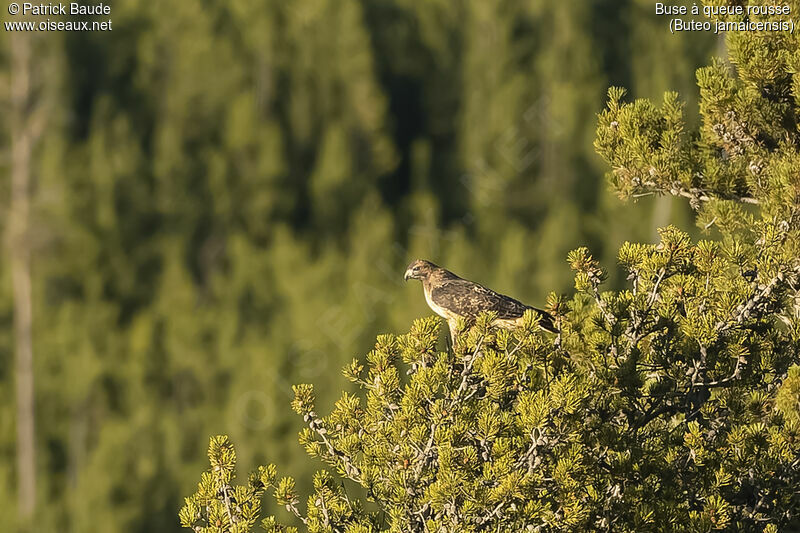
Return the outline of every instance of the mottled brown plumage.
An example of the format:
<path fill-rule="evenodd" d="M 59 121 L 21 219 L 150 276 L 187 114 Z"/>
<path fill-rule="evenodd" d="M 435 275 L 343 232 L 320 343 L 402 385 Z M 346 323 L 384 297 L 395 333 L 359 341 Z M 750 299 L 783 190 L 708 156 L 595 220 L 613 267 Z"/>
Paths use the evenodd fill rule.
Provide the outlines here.
<path fill-rule="evenodd" d="M 540 328 L 556 333 L 552 318 L 547 312 L 526 305 L 513 298 L 501 294 L 471 281 L 463 279 L 449 271 L 425 260 L 415 260 L 408 267 L 405 273 L 405 279 L 419 279 L 422 283 L 426 301 L 432 310 L 447 321 L 452 335 L 458 318 L 463 318 L 470 321 L 476 318 L 480 313 L 490 311 L 496 313 L 497 318 L 493 324 L 508 329 L 512 329 L 521 325 L 522 316 L 526 310 L 534 310 L 540 317 Z"/>

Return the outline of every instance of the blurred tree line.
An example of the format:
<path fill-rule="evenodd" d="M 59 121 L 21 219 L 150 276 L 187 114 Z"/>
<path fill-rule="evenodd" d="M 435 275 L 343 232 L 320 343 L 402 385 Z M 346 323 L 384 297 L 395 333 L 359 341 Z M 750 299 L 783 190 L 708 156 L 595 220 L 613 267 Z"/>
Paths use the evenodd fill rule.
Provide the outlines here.
<path fill-rule="evenodd" d="M 34 49 L 27 67 L 41 82 L 35 97 L 47 110 L 47 124 L 32 151 L 26 245 L 31 255 L 36 430 L 36 531 L 83 532 L 178 531 L 175 511 L 204 463 L 206 436 L 225 432 L 236 442 L 242 466 L 274 461 L 304 480 L 315 466 L 295 443 L 300 422 L 288 411 L 292 383 L 314 381 L 322 404 L 340 393 L 340 368 L 384 331 L 404 331 L 412 318 L 429 314 L 419 290 L 402 285 L 402 268 L 413 257 L 426 257 L 532 304 L 541 304 L 549 291 L 571 292 L 572 276 L 564 261 L 568 250 L 586 244 L 610 265 L 622 240 L 654 241 L 653 228 L 672 222 L 690 226 L 687 208 L 666 198 L 625 205 L 612 198 L 602 178 L 605 168 L 591 145 L 608 85 L 627 85 L 635 96 L 656 96 L 669 88 L 696 102 L 694 72 L 716 45 L 707 35 L 671 36 L 648 2 L 599 0 L 564 3 L 463 0 L 184 1 L 171 3 L 112 1 L 113 32 L 23 35 Z M 10 260 L 0 264 L 0 521 L 24 531 L 28 519 L 19 515 L 16 429 L 14 299 Z M 3 231 L 9 232 L 12 159 L 4 147 L 0 159 Z M 10 32 L 1 33 L 0 78 L 13 83 L 14 49 Z M 14 124 L 4 116 L 3 147 L 12 145 Z M 7 238 L 6 255 L 12 258 L 16 241 Z"/>

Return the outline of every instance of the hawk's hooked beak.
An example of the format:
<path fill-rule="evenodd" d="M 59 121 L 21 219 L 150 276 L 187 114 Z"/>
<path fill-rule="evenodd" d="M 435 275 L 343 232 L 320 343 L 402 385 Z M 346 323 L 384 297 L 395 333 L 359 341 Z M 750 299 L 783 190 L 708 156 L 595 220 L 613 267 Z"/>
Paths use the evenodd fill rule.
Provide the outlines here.
<path fill-rule="evenodd" d="M 404 281 L 408 281 L 408 280 L 413 278 L 413 274 L 411 270 L 412 269 L 407 269 L 404 275 Z"/>

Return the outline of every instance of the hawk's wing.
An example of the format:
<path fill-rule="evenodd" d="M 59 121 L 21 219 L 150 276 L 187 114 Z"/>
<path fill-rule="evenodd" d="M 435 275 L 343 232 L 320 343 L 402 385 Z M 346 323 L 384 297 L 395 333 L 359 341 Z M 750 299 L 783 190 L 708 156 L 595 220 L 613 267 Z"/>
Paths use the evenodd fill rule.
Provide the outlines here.
<path fill-rule="evenodd" d="M 473 282 L 462 279 L 446 280 L 440 285 L 431 290 L 431 300 L 438 306 L 454 314 L 467 318 L 474 318 L 482 312 L 492 311 L 496 313 L 499 319 L 513 319 L 521 317 L 528 306 L 510 297 L 498 293 Z"/>
<path fill-rule="evenodd" d="M 430 297 L 432 303 L 451 314 L 470 319 L 477 317 L 480 313 L 490 311 L 496 313 L 499 320 L 514 320 L 520 318 L 526 310 L 531 309 L 537 312 L 541 318 L 540 326 L 550 331 L 555 331 L 551 316 L 544 311 L 528 306 L 513 298 L 501 294 L 473 282 L 459 278 L 445 281 L 431 290 Z"/>

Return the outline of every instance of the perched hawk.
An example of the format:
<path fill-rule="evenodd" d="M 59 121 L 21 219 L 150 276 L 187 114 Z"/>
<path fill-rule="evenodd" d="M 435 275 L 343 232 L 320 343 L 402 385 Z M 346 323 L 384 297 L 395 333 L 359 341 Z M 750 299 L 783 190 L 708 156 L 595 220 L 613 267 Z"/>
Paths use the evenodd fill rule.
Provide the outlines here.
<path fill-rule="evenodd" d="M 483 312 L 491 311 L 498 314 L 494 324 L 507 329 L 512 329 L 521 325 L 521 320 L 525 311 L 531 309 L 540 315 L 540 328 L 556 333 L 552 318 L 547 312 L 526 305 L 513 298 L 500 294 L 478 284 L 461 278 L 449 271 L 425 260 L 415 260 L 407 268 L 403 279 L 417 279 L 422 282 L 426 302 L 433 311 L 447 321 L 453 337 L 457 318 L 473 319 Z"/>

